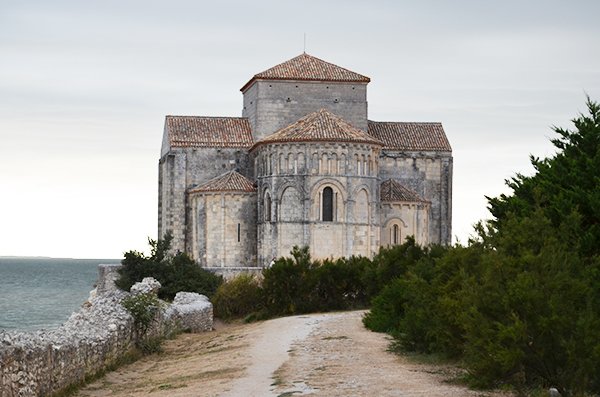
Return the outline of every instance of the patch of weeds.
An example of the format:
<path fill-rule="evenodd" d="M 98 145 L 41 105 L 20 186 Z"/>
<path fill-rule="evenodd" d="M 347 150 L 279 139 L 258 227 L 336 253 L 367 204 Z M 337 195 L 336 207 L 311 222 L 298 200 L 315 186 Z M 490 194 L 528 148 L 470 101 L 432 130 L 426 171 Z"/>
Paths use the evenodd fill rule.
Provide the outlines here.
<path fill-rule="evenodd" d="M 146 355 L 158 353 L 162 353 L 163 351 L 162 343 L 164 339 L 161 337 L 147 337 L 142 339 L 137 342 L 138 346 L 142 351 Z"/>
<path fill-rule="evenodd" d="M 243 321 L 245 323 L 250 323 L 254 322 L 263 321 L 271 318 L 274 316 L 269 315 L 266 310 L 263 309 L 263 310 L 251 313 L 244 318 Z"/>
<path fill-rule="evenodd" d="M 285 392 L 277 396 L 278 397 L 288 397 L 292 396 L 297 393 L 302 393 L 299 391 L 287 391 L 289 392 Z"/>
<path fill-rule="evenodd" d="M 206 371 L 195 373 L 191 375 L 185 375 L 169 377 L 167 380 L 172 383 L 183 383 L 187 381 L 190 381 L 202 379 L 208 379 L 217 378 L 234 374 L 240 373 L 243 369 L 236 367 L 230 367 L 226 368 Z"/>
<path fill-rule="evenodd" d="M 432 353 L 432 354 L 421 353 L 411 352 L 406 350 L 400 341 L 394 340 L 388 345 L 387 351 L 400 355 L 409 359 L 413 362 L 418 364 L 435 365 L 452 365 L 454 366 L 459 364 L 456 360 L 448 359 L 445 355 Z"/>
<path fill-rule="evenodd" d="M 273 384 L 272 382 L 270 386 L 278 386 L 282 384 L 284 384 L 283 383 L 282 379 L 277 376 L 273 378 Z"/>
<path fill-rule="evenodd" d="M 166 384 L 162 384 L 155 388 L 151 390 L 150 389 L 150 393 L 163 390 L 172 390 L 180 388 L 187 387 L 187 384 L 171 385 L 173 384 L 167 383 Z"/>
<path fill-rule="evenodd" d="M 338 340 L 351 339 L 347 336 L 343 335 L 339 336 L 333 336 L 323 337 L 322 340 Z"/>

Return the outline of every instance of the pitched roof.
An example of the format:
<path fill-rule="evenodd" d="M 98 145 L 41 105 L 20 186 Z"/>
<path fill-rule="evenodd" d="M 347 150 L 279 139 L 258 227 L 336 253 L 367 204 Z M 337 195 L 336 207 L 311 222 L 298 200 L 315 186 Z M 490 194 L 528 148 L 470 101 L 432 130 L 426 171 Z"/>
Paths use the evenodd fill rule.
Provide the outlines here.
<path fill-rule="evenodd" d="M 415 192 L 407 188 L 397 181 L 392 179 L 389 179 L 381 183 L 380 192 L 380 200 L 384 202 L 396 201 L 417 202 L 429 202 L 422 198 Z"/>
<path fill-rule="evenodd" d="M 441 123 L 409 122 L 377 122 L 368 120 L 368 131 L 370 135 L 384 142 L 384 149 L 411 150 L 416 150 L 451 151 L 452 149 L 443 129 Z"/>
<path fill-rule="evenodd" d="M 169 143 L 171 147 L 218 147 L 247 148 L 253 145 L 253 141 L 250 125 L 247 118 L 225 117 L 174 116 L 166 116 L 165 127 L 168 133 Z"/>
<path fill-rule="evenodd" d="M 233 170 L 212 179 L 197 187 L 190 189 L 188 193 L 205 192 L 254 192 L 257 190 L 254 184 L 254 182 L 234 170 Z"/>
<path fill-rule="evenodd" d="M 310 55 L 304 53 L 255 75 L 241 88 L 242 93 L 248 87 L 257 79 L 276 80 L 300 80 L 313 81 L 336 82 L 347 82 L 368 83 L 370 78 L 343 68 Z"/>
<path fill-rule="evenodd" d="M 280 142 L 348 142 L 374 144 L 382 147 L 383 143 L 361 130 L 351 125 L 340 117 L 332 113 L 326 109 L 321 109 L 303 117 L 294 123 L 262 139 L 255 144 L 253 148 L 261 144 Z"/>

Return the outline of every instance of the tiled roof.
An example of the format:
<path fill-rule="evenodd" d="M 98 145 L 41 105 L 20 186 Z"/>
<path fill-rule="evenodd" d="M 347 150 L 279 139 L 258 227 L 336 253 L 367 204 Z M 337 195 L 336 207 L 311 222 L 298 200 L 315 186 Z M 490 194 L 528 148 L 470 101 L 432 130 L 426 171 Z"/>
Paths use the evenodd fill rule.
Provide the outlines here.
<path fill-rule="evenodd" d="M 313 56 L 304 53 L 298 56 L 255 75 L 241 89 L 242 92 L 251 85 L 253 81 L 257 79 L 278 80 L 300 80 L 313 81 L 336 82 L 347 82 L 368 83 L 370 78 L 322 60 Z"/>
<path fill-rule="evenodd" d="M 368 130 L 369 134 L 385 143 L 384 149 L 411 150 L 452 151 L 451 146 L 440 123 L 402 122 L 377 122 L 368 120 Z"/>
<path fill-rule="evenodd" d="M 246 118 L 224 117 L 175 116 L 166 116 L 165 126 L 168 132 L 169 143 L 171 147 L 216 147 L 247 148 L 253 145 L 253 141 L 250 124 Z"/>
<path fill-rule="evenodd" d="M 190 193 L 203 192 L 254 192 L 257 190 L 253 182 L 236 171 L 230 171 L 212 179 L 199 186 L 189 190 Z"/>
<path fill-rule="evenodd" d="M 262 144 L 278 142 L 349 142 L 373 144 L 382 146 L 383 143 L 359 129 L 354 127 L 340 117 L 332 113 L 326 109 L 321 109 L 305 116 L 296 122 L 262 139 L 255 144 L 254 147 Z"/>
<path fill-rule="evenodd" d="M 380 197 L 381 201 L 386 202 L 394 201 L 417 202 L 428 202 L 422 198 L 415 192 L 405 187 L 397 181 L 392 179 L 389 179 L 381 183 L 380 192 Z"/>

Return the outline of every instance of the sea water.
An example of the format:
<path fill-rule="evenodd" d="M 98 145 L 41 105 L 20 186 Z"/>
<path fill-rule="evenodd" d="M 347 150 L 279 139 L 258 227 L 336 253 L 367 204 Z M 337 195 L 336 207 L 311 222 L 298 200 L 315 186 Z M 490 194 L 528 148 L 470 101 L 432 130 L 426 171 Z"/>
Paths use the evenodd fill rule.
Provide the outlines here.
<path fill-rule="evenodd" d="M 73 311 L 77 311 L 86 300 L 97 279 L 98 273 L 97 266 L 101 263 L 120 263 L 115 259 L 71 259 L 0 257 L 0 330 L 29 330 L 54 328 L 65 322 Z"/>

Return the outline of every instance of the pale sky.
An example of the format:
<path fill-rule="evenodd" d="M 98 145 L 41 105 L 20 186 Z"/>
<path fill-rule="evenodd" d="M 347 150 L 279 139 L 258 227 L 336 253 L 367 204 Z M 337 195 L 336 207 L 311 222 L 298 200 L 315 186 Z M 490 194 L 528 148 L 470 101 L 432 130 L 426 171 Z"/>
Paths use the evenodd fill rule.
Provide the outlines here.
<path fill-rule="evenodd" d="M 555 1 L 352 1 L 158 1 L 146 0 L 60 1 L 0 0 L 0 255 L 33 255 L 88 258 L 120 258 L 127 249 L 147 250 L 147 237 L 157 237 L 157 167 L 165 115 L 241 116 L 242 104 L 241 86 L 255 74 L 302 53 L 304 32 L 307 35 L 307 53 L 372 78 L 368 88 L 369 118 L 378 121 L 442 121 L 454 154 L 453 235 L 465 243 L 475 221 L 488 217 L 485 197 L 507 192 L 503 181 L 518 172 L 531 173 L 528 154 L 544 157 L 551 153 L 552 125 L 571 127 L 570 120 L 585 109 L 585 94 L 600 101 L 600 2 L 595 0 Z"/>

